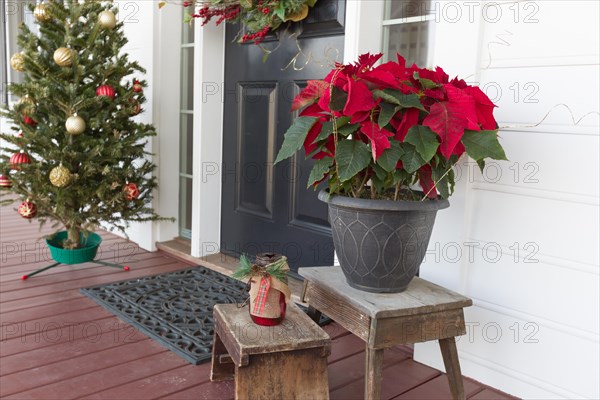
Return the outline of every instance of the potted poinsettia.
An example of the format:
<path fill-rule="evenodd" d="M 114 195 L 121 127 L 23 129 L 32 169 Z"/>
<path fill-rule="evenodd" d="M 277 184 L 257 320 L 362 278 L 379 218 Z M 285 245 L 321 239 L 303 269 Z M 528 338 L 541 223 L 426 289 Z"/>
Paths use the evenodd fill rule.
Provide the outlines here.
<path fill-rule="evenodd" d="M 363 290 L 377 292 L 398 292 L 404 290 L 417 272 L 425 254 L 437 211 L 449 206 L 448 198 L 454 190 L 455 176 L 452 168 L 465 153 L 483 167 L 486 158 L 505 160 L 506 156 L 498 140 L 498 127 L 493 114 L 495 106 L 484 92 L 458 78 L 451 79 L 440 67 L 432 70 L 407 65 L 399 54 L 396 61 L 374 66 L 382 55 L 363 54 L 355 64 L 338 65 L 321 81 L 309 81 L 306 88 L 294 99 L 292 110 L 303 110 L 286 133 L 276 163 L 291 156 L 304 145 L 306 156 L 316 160 L 308 181 L 309 188 L 326 180 L 327 186 L 318 197 L 328 203 L 334 243 L 342 269 L 350 285 Z"/>

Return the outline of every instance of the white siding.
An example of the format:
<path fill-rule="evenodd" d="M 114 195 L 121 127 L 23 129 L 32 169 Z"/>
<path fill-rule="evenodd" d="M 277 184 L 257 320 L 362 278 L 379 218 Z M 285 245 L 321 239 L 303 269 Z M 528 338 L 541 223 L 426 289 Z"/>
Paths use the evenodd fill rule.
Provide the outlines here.
<path fill-rule="evenodd" d="M 495 22 L 494 4 L 483 19 L 479 8 L 479 26 L 465 18 L 453 25 L 441 19 L 437 25 L 435 64 L 445 66 L 455 64 L 459 70 L 447 69 L 455 73 L 474 67 L 475 73 L 469 80 L 478 82 L 498 104 L 497 117 L 500 126 L 511 126 L 500 133 L 509 161 L 493 163 L 483 175 L 475 168 L 463 165 L 459 193 L 451 198 L 451 208 L 440 212 L 422 276 L 473 297 L 474 306 L 465 311 L 471 331 L 459 341 L 459 352 L 464 374 L 517 396 L 528 398 L 600 398 L 598 379 L 599 373 L 599 159 L 599 3 L 595 1 L 534 1 L 500 4 L 501 18 Z M 447 46 L 450 42 L 459 47 L 465 42 L 460 34 L 477 26 L 479 38 L 476 64 L 452 55 Z M 442 368 L 437 344 L 429 343 L 416 346 L 415 359 Z M 455 261 L 456 248 L 461 248 L 461 257 Z M 573 123 L 587 114 L 578 124 Z"/>

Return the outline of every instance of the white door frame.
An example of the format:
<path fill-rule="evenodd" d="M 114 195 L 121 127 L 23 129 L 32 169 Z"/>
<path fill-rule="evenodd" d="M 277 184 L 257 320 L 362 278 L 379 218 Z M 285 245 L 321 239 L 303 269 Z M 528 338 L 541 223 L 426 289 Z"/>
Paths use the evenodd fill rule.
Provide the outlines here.
<path fill-rule="evenodd" d="M 194 62 L 194 115 L 193 122 L 194 130 L 193 167 L 191 255 L 196 258 L 220 252 L 221 223 L 222 163 L 224 85 L 225 53 L 225 27 L 208 24 L 201 28 L 196 20 Z"/>

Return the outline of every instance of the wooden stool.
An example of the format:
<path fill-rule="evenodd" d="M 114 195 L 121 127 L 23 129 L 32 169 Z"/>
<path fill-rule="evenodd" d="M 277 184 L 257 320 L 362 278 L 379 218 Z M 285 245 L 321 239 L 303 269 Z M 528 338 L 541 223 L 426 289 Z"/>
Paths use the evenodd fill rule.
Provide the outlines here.
<path fill-rule="evenodd" d="M 235 378 L 235 399 L 329 399 L 327 364 L 327 358 L 331 351 L 331 341 L 328 335 L 302 311 L 295 304 L 289 303 L 286 316 L 280 325 L 269 327 L 256 325 L 249 317 L 248 307 L 239 308 L 236 304 L 219 304 L 214 307 L 214 318 L 215 330 L 214 334 L 211 373 L 210 381 L 221 381 Z"/>
<path fill-rule="evenodd" d="M 401 344 L 408 344 L 438 339 L 441 350 L 453 398 L 460 400 L 465 399 L 463 383 L 455 341 L 455 337 L 466 333 L 463 308 L 472 305 L 471 299 L 416 277 L 404 292 L 393 294 L 381 294 L 364 292 L 348 286 L 340 267 L 313 267 L 299 269 L 299 274 L 305 278 L 303 298 L 310 306 L 310 314 L 316 319 L 322 312 L 366 342 L 365 391 L 365 399 L 374 400 L 380 398 L 380 391 L 383 356 L 384 349 Z"/>

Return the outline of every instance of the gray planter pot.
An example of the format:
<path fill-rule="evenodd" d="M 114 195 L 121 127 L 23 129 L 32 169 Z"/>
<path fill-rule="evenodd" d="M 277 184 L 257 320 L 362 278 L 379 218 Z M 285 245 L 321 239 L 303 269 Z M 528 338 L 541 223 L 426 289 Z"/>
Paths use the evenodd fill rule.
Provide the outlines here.
<path fill-rule="evenodd" d="M 332 228 L 334 245 L 344 274 L 350 286 L 364 291 L 382 293 L 396 293 L 404 290 L 416 274 L 425 255 L 432 231 L 437 211 L 449 207 L 449 200 L 403 201 L 397 201 L 358 199 L 341 196 L 331 196 L 324 190 L 319 193 L 319 199 L 327 203 L 329 207 L 329 218 Z"/>

